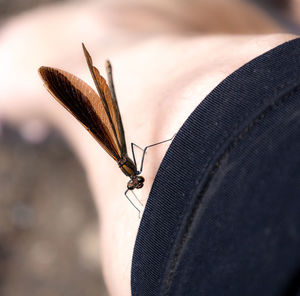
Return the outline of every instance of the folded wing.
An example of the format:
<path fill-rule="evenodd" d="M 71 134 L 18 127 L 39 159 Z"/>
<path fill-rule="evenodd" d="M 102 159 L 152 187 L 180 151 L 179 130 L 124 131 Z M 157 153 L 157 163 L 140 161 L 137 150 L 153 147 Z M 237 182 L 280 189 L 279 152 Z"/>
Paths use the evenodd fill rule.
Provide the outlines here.
<path fill-rule="evenodd" d="M 103 102 L 92 88 L 79 78 L 65 71 L 59 69 L 47 67 L 41 67 L 39 70 L 40 75 L 44 82 L 47 89 L 57 101 L 65 107 L 74 117 L 80 121 L 89 132 L 106 151 L 117 161 L 122 156 L 121 146 L 111 119 Z M 110 97 L 109 89 L 103 77 L 99 74 L 103 91 L 104 98 Z"/>
<path fill-rule="evenodd" d="M 92 76 L 100 98 L 107 113 L 115 135 L 116 136 L 119 148 L 123 156 L 127 153 L 124 131 L 119 109 L 113 85 L 109 88 L 104 78 L 100 74 L 98 69 L 94 65 L 93 67 L 93 62 L 91 57 L 83 43 L 82 44 L 83 50 L 85 55 L 88 66 Z M 109 77 L 109 81 L 112 85 L 111 68 L 111 64 L 107 61 L 106 67 L 109 69 L 108 73 Z"/>

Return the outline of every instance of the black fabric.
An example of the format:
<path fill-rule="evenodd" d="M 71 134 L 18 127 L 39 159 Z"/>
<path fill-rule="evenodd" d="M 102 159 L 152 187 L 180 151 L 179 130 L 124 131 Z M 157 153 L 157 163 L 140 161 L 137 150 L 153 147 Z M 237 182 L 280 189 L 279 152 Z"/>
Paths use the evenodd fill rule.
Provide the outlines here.
<path fill-rule="evenodd" d="M 164 158 L 153 185 L 140 226 L 135 246 L 132 265 L 132 295 L 231 295 L 300 295 L 300 89 L 300 38 L 277 47 L 246 64 L 227 78 L 212 91 L 190 116 L 179 131 Z"/>

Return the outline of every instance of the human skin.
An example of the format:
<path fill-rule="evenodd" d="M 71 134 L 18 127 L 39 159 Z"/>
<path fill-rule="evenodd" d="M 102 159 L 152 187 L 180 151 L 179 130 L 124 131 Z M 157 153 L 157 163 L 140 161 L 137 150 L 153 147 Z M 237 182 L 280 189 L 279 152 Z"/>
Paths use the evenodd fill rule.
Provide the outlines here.
<path fill-rule="evenodd" d="M 92 56 L 95 64 L 102 71 L 105 57 L 109 57 L 113 65 L 115 85 L 125 131 L 127 143 L 134 142 L 142 147 L 169 138 L 175 134 L 190 114 L 214 87 L 230 74 L 247 62 L 282 43 L 297 37 L 285 33 L 276 34 L 235 34 L 177 34 L 169 28 L 153 35 L 137 36 L 135 31 L 126 30 L 126 36 L 129 41 L 106 43 L 108 36 L 113 40 L 124 38 L 124 31 L 115 27 L 107 18 L 107 13 L 113 9 L 101 10 L 95 19 L 92 11 L 80 9 L 80 17 L 90 17 L 91 23 L 84 23 L 89 33 L 96 25 L 104 29 L 95 38 L 92 34 L 78 38 L 74 33 L 68 35 L 69 40 L 64 42 L 62 38 L 54 45 L 55 36 L 50 36 L 52 43 L 42 38 L 51 28 L 50 24 L 44 26 L 44 31 L 32 27 L 36 22 L 45 23 L 45 11 L 39 10 L 29 16 L 20 16 L 2 28 L 0 35 L 0 64 L 2 64 L 0 93 L 5 94 L 5 99 L 0 99 L 0 119 L 5 120 L 18 125 L 34 118 L 43 119 L 61 131 L 72 146 L 84 166 L 99 215 L 100 232 L 99 237 L 102 269 L 110 295 L 130 295 L 130 272 L 133 249 L 140 220 L 137 212 L 126 199 L 124 195 L 128 178 L 122 174 L 117 165 L 75 119 L 53 100 L 43 87 L 37 73 L 37 68 L 42 65 L 58 67 L 73 73 L 93 85 L 81 50 L 80 41 L 87 37 L 86 45 Z M 143 188 L 136 192 L 145 206 L 156 173 L 169 143 L 150 148 L 147 154 L 143 174 L 146 180 Z M 52 9 L 56 17 L 52 28 L 60 21 L 59 10 Z M 19 36 L 27 36 L 26 43 Z M 274 32 L 278 31 L 274 24 Z M 99 18 L 104 11 L 103 18 Z"/>

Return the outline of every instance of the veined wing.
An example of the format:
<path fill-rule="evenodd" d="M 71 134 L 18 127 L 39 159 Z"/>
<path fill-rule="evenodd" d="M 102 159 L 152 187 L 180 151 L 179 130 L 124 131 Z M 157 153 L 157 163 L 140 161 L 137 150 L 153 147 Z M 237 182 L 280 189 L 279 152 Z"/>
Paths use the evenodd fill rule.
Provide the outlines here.
<path fill-rule="evenodd" d="M 109 117 L 102 102 L 99 97 L 93 89 L 83 81 L 77 77 L 65 71 L 59 69 L 47 67 L 39 67 L 39 73 L 44 82 L 47 89 L 57 101 L 65 107 L 74 117 L 80 121 L 89 132 L 106 151 L 110 155 L 117 161 L 121 156 L 121 151 L 116 137 L 109 119 Z"/>
<path fill-rule="evenodd" d="M 104 78 L 100 75 L 99 71 L 93 64 L 92 58 L 85 47 L 83 43 L 82 44 L 83 50 L 92 76 L 99 95 L 103 103 L 104 107 L 108 114 L 109 120 L 112 126 L 114 133 L 117 138 L 118 145 L 122 155 L 125 155 L 127 152 L 125 137 L 122 121 L 116 97 L 112 80 L 112 70 L 109 61 L 106 62 L 106 67 L 110 85 L 109 88 Z"/>

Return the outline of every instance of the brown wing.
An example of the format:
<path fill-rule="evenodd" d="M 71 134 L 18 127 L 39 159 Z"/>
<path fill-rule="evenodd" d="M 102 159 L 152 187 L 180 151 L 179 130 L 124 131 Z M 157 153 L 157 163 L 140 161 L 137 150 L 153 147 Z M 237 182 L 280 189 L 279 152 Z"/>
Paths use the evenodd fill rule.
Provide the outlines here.
<path fill-rule="evenodd" d="M 75 118 L 79 120 L 90 133 L 100 144 L 107 152 L 110 155 L 117 161 L 121 156 L 121 151 L 111 124 L 106 111 L 99 97 L 92 88 L 79 78 L 69 73 L 62 70 L 48 67 L 39 67 L 39 73 L 44 82 L 47 89 L 57 101 L 63 105 Z"/>
<path fill-rule="evenodd" d="M 105 66 L 106 66 L 106 70 L 108 77 L 108 82 L 109 88 L 111 92 L 111 97 L 113 101 L 114 109 L 117 119 L 118 123 L 117 126 L 120 137 L 119 139 L 121 144 L 121 150 L 124 155 L 127 154 L 126 142 L 125 137 L 125 133 L 123 127 L 121 116 L 119 109 L 115 91 L 112 74 L 112 67 L 109 61 L 110 60 L 107 60 Z"/>
<path fill-rule="evenodd" d="M 109 119 L 113 127 L 114 133 L 118 140 L 118 146 L 124 156 L 127 152 L 125 138 L 122 121 L 121 118 L 116 98 L 115 94 L 111 95 L 111 90 L 115 90 L 109 88 L 104 78 L 100 74 L 98 69 L 94 65 L 93 67 L 93 62 L 91 57 L 83 43 L 82 44 L 83 50 L 92 76 L 99 95 L 108 114 Z"/>

